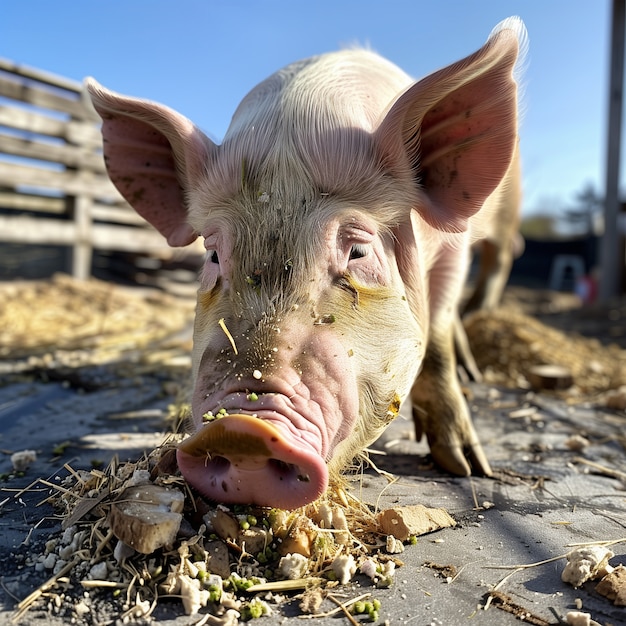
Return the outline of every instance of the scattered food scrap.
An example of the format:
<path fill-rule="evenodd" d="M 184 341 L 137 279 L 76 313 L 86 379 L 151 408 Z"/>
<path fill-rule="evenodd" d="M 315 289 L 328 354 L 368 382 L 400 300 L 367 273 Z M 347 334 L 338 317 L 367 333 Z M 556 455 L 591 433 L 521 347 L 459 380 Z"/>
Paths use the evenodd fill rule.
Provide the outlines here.
<path fill-rule="evenodd" d="M 563 581 L 570 584 L 575 587 L 579 587 L 589 580 L 602 578 L 614 569 L 608 563 L 609 559 L 613 557 L 614 553 L 606 547 L 595 545 L 575 549 L 566 554 L 567 564 L 562 573 L 561 577 Z"/>
<path fill-rule="evenodd" d="M 570 626 L 602 626 L 599 623 L 591 619 L 591 615 L 587 613 L 579 611 L 570 611 L 565 615 L 566 623 Z"/>
<path fill-rule="evenodd" d="M 618 606 L 626 606 L 626 566 L 619 565 L 611 571 L 607 573 L 597 585 L 595 589 L 599 594 L 604 596 Z"/>
<path fill-rule="evenodd" d="M 590 580 L 597 580 L 601 581 L 596 585 L 596 591 L 611 601 L 617 606 L 626 606 L 626 566 L 622 565 L 614 567 L 609 564 L 609 560 L 614 556 L 613 552 L 604 546 L 596 545 L 578 548 L 569 552 L 566 556 L 568 562 L 562 573 L 562 580 L 577 587 Z"/>
<path fill-rule="evenodd" d="M 403 543 L 421 534 L 456 524 L 444 510 L 420 506 L 395 508 L 375 514 L 374 510 L 336 485 L 322 499 L 295 511 L 239 506 L 212 505 L 193 493 L 170 465 L 173 439 L 136 463 L 113 463 L 104 471 L 71 471 L 54 497 L 65 518 L 63 536 L 50 540 L 35 567 L 53 574 L 45 597 L 49 596 L 60 574 L 84 589 L 72 604 L 67 593 L 56 608 L 68 621 L 80 614 L 85 620 L 100 591 L 117 593 L 120 617 L 148 618 L 161 598 L 179 596 L 186 614 L 206 613 L 230 626 L 260 615 L 271 615 L 285 592 L 301 591 L 303 611 L 317 611 L 336 585 L 347 585 L 358 572 L 370 580 L 373 589 L 392 585 L 396 567 L 403 564 L 393 555 L 404 549 Z M 355 604 L 352 611 L 378 617 L 380 602 L 367 600 L 364 604 Z M 18 607 L 22 615 L 40 596 L 36 594 Z"/>
<path fill-rule="evenodd" d="M 37 457 L 36 451 L 32 450 L 24 450 L 13 453 L 10 458 L 14 471 L 18 472 L 22 472 L 27 470 L 30 465 L 36 461 Z"/>

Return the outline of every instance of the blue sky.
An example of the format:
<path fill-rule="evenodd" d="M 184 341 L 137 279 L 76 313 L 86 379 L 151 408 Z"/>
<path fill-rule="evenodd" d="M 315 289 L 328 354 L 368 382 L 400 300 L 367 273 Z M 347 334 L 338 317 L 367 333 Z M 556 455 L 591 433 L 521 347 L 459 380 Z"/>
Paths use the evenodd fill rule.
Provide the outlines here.
<path fill-rule="evenodd" d="M 608 75 L 610 0 L 366 0 L 4 0 L 0 8 L 0 57 L 78 80 L 90 74 L 115 91 L 160 101 L 184 113 L 215 140 L 221 141 L 237 103 L 255 84 L 285 64 L 301 58 L 355 44 L 368 45 L 417 78 L 469 54 L 482 45 L 495 24 L 509 15 L 520 15 L 528 28 L 530 44 L 524 87 L 524 117 L 521 132 L 522 159 L 524 171 L 524 213 L 553 208 L 574 202 L 575 194 L 588 182 L 601 192 L 604 186 Z"/>

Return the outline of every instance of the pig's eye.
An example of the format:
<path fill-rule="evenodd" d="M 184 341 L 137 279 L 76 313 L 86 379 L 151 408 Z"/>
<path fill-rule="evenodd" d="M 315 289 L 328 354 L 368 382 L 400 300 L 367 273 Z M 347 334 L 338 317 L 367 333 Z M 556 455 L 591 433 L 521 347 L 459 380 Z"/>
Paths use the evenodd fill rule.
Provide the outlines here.
<path fill-rule="evenodd" d="M 350 249 L 349 260 L 353 260 L 362 258 L 366 256 L 368 252 L 367 246 L 360 244 L 354 244 Z"/>
<path fill-rule="evenodd" d="M 219 264 L 219 258 L 216 250 L 213 250 L 211 253 L 210 257 L 210 261 L 215 264 Z"/>

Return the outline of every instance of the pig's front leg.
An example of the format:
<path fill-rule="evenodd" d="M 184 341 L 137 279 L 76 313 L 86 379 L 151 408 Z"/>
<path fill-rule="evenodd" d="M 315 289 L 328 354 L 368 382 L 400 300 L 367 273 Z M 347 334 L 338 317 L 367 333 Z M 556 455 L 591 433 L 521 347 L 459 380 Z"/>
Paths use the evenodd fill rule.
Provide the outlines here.
<path fill-rule="evenodd" d="M 447 250 L 430 274 L 431 321 L 428 345 L 422 369 L 411 391 L 413 414 L 418 441 L 425 433 L 434 459 L 443 469 L 458 475 L 468 475 L 472 473 L 491 475 L 491 469 L 474 429 L 467 404 L 462 392 L 457 373 L 457 363 L 455 353 L 455 323 L 459 323 L 457 309 L 458 297 L 462 288 L 466 267 L 462 250 Z"/>
<path fill-rule="evenodd" d="M 468 408 L 457 377 L 452 337 L 432 337 L 429 343 L 421 372 L 412 390 L 411 395 L 417 439 L 421 439 L 422 434 L 426 435 L 433 458 L 440 467 L 456 475 L 468 475 L 474 473 L 491 474 L 491 469 L 472 424 Z"/>

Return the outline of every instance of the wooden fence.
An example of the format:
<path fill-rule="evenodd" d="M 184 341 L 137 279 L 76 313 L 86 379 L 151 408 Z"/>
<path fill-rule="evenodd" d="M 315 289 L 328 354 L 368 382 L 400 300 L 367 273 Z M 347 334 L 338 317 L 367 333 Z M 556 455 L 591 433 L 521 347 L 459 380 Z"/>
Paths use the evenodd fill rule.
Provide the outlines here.
<path fill-rule="evenodd" d="M 34 69 L 21 66 L 0 58 L 0 243 L 66 246 L 71 250 L 71 273 L 78 278 L 90 277 L 94 250 L 128 251 L 162 259 L 171 259 L 175 251 L 168 247 L 163 237 L 129 207 L 107 177 L 102 155 L 98 116 L 86 100 L 80 83 Z M 189 254 L 198 255 L 199 248 L 193 245 L 185 249 Z"/>

